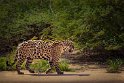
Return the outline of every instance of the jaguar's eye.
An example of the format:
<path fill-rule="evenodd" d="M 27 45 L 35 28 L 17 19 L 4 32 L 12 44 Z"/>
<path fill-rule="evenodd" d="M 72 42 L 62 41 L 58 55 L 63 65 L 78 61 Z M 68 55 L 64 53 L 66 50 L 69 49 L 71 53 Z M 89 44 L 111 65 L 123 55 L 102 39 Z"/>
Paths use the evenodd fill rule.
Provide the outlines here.
<path fill-rule="evenodd" d="M 71 48 L 69 51 L 70 52 L 72 52 Z"/>

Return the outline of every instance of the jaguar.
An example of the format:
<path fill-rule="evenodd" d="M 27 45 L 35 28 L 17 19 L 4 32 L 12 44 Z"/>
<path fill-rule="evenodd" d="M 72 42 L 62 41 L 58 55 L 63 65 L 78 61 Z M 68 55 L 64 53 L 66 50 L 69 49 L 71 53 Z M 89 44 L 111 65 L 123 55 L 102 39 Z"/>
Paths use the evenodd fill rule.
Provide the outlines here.
<path fill-rule="evenodd" d="M 21 72 L 21 66 L 24 62 L 25 61 L 26 61 L 26 65 L 25 66 L 27 70 L 31 73 L 35 73 L 34 70 L 31 69 L 30 66 L 34 59 L 40 59 L 47 60 L 50 66 L 50 68 L 46 70 L 46 74 L 48 74 L 54 67 L 57 73 L 58 74 L 62 74 L 64 73 L 60 70 L 59 65 L 59 61 L 61 57 L 64 53 L 69 53 L 69 54 L 73 52 L 74 48 L 73 42 L 69 40 L 57 41 L 56 41 L 51 44 L 50 42 L 46 42 L 42 40 L 27 40 L 29 41 L 25 41 L 18 45 L 16 52 L 16 55 L 13 63 L 11 64 L 10 65 L 8 61 L 6 62 L 7 66 L 11 66 L 15 64 L 16 62 L 16 69 L 18 73 L 19 74 L 23 74 L 25 73 Z"/>

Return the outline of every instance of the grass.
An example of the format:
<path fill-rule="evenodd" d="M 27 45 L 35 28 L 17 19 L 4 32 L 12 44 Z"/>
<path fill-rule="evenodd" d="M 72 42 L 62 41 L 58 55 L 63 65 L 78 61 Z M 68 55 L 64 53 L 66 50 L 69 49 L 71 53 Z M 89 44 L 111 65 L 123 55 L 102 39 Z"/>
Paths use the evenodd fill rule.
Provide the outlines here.
<path fill-rule="evenodd" d="M 116 73 L 120 72 L 120 69 L 123 63 L 124 62 L 120 59 L 112 59 L 107 61 L 108 66 L 107 71 L 109 73 Z"/>

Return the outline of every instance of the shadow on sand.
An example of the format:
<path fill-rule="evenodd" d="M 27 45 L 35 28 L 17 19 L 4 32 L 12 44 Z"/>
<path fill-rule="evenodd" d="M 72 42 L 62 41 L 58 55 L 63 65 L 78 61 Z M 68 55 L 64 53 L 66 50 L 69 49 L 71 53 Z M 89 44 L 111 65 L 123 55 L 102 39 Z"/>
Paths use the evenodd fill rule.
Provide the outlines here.
<path fill-rule="evenodd" d="M 55 74 L 25 74 L 25 75 L 38 76 L 90 76 L 90 74 L 65 74 L 61 75 Z"/>

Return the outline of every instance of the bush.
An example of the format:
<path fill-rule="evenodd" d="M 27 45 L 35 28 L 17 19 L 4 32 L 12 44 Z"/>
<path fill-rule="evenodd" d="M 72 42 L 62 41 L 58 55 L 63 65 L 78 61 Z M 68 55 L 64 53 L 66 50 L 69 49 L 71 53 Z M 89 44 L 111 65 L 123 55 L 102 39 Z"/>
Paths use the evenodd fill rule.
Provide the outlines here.
<path fill-rule="evenodd" d="M 38 61 L 33 64 L 31 64 L 30 68 L 31 66 L 31 70 L 32 68 L 35 72 L 39 73 L 37 72 L 45 72 L 49 67 L 48 62 L 44 60 L 40 60 Z"/>
<path fill-rule="evenodd" d="M 6 58 L 4 57 L 0 57 L 0 70 L 6 70 Z"/>
<path fill-rule="evenodd" d="M 111 73 L 115 73 L 120 72 L 120 69 L 123 63 L 121 59 L 112 59 L 114 60 L 109 60 L 107 61 L 108 65 L 107 72 Z"/>

